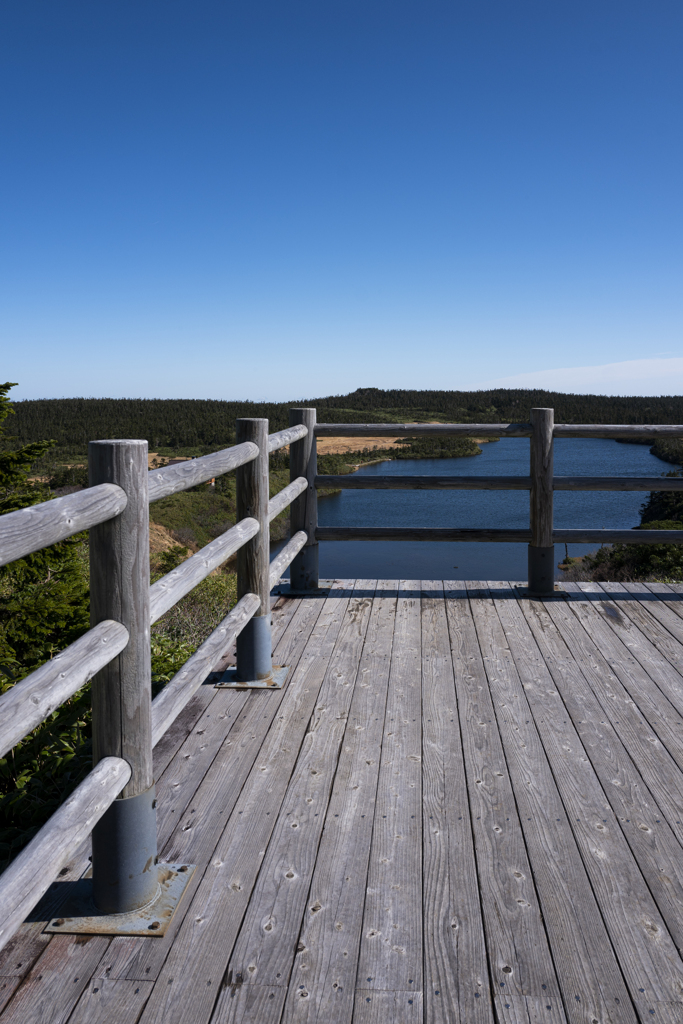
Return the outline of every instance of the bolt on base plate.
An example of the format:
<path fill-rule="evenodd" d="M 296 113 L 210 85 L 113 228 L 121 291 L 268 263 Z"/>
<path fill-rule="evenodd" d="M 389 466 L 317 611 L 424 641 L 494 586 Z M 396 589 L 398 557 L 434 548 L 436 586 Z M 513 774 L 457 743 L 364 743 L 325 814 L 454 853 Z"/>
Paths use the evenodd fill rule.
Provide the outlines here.
<path fill-rule="evenodd" d="M 71 891 L 60 911 L 60 915 L 52 919 L 44 930 L 48 933 L 116 935 L 135 936 L 164 936 L 183 894 L 195 870 L 196 865 L 159 863 L 157 867 L 159 884 L 156 897 L 152 902 L 137 910 L 119 914 L 104 914 L 99 912 L 92 901 L 92 878 L 83 878 L 70 884 Z"/>
<path fill-rule="evenodd" d="M 289 667 L 285 666 L 273 666 L 271 675 L 263 679 L 247 681 L 239 681 L 237 678 L 237 670 L 234 668 L 226 670 L 222 675 L 219 681 L 215 684 L 215 688 L 245 689 L 249 688 L 278 689 L 282 688 L 289 672 Z"/>

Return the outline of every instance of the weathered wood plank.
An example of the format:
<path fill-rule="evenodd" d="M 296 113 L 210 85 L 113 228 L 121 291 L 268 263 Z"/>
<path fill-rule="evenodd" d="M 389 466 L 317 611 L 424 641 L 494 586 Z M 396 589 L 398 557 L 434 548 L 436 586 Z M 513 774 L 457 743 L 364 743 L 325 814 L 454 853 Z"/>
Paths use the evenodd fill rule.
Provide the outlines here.
<path fill-rule="evenodd" d="M 153 982 L 122 980 L 96 977 L 90 983 L 82 995 L 73 1013 L 69 1019 L 69 1024 L 126 1024 L 137 1020 L 153 987 Z"/>
<path fill-rule="evenodd" d="M 680 617 L 683 617 L 683 601 L 680 596 L 683 590 L 682 585 L 667 584 L 656 582 L 644 584 L 648 591 L 653 594 L 672 611 Z"/>
<path fill-rule="evenodd" d="M 169 467 L 164 467 L 149 471 L 149 501 L 152 502 L 187 489 L 225 474 L 258 457 L 258 447 L 250 442 L 246 442 L 227 449 Z"/>
<path fill-rule="evenodd" d="M 2 1024 L 65 1024 L 86 986 L 109 941 L 103 936 L 55 936 L 43 955 L 11 999 L 2 1016 Z"/>
<path fill-rule="evenodd" d="M 118 622 L 110 620 L 101 622 L 87 633 L 38 669 L 12 687 L 0 697 L 0 756 L 4 756 L 9 750 L 90 680 L 96 672 L 121 652 L 128 642 L 128 631 Z"/>
<path fill-rule="evenodd" d="M 184 918 L 142 1017 L 140 1023 L 183 1024 L 190 1018 L 196 1024 L 208 1022 L 223 979 L 242 916 L 247 906 L 280 807 L 338 635 L 350 597 L 350 591 L 336 590 L 325 600 L 305 652 L 286 689 L 278 717 L 268 734 Z"/>
<path fill-rule="evenodd" d="M 21 982 L 21 978 L 17 976 L 4 977 L 0 976 L 0 1014 Z"/>
<path fill-rule="evenodd" d="M 424 1024 L 488 1024 L 493 1021 L 493 1008 L 488 993 L 488 968 L 471 823 L 444 596 L 442 583 L 434 581 L 422 583 L 423 831 L 423 887 L 424 941 Z"/>
<path fill-rule="evenodd" d="M 4 565 L 105 521 L 122 513 L 127 503 L 126 493 L 121 487 L 111 483 L 104 483 L 78 492 L 5 514 L 0 517 L 0 565 Z"/>
<path fill-rule="evenodd" d="M 603 789 L 558 692 L 511 588 L 494 602 L 504 628 L 498 644 L 509 644 L 511 652 L 500 657 L 492 687 L 499 691 L 495 701 L 501 719 L 516 719 L 516 728 L 508 738 L 509 757 L 516 745 L 522 771 L 514 786 L 527 836 L 530 857 L 537 879 L 545 877 L 538 886 L 544 906 L 544 916 L 568 1012 L 581 1021 L 586 1008 L 598 1018 L 613 1014 L 621 1019 L 628 1013 L 628 993 L 642 1013 L 647 1014 L 653 1001 L 674 1001 L 683 990 L 683 965 L 639 868 L 645 866 L 648 881 L 653 881 L 646 856 L 642 865 L 635 862 Z M 541 746 L 551 770 L 544 779 L 534 765 L 530 747 Z M 533 853 L 543 843 L 555 845 L 555 863 L 545 863 Z M 524 802 L 536 784 L 540 795 L 525 807 Z M 537 828 L 543 832 L 539 845 L 528 840 Z M 581 1006 L 571 1005 L 574 994 L 581 996 Z M 568 940 L 571 934 L 575 951 L 573 957 Z M 671 891 L 664 896 L 670 907 Z"/>
<path fill-rule="evenodd" d="M 543 913 L 543 918 L 568 1019 L 583 1024 L 586 1018 L 636 1020 L 612 946 L 571 828 L 558 774 L 553 758 L 555 742 L 562 746 L 556 734 L 563 735 L 566 710 L 558 716 L 556 706 L 543 707 L 543 717 L 535 721 L 530 702 L 538 687 L 538 672 L 544 673 L 543 661 L 510 590 L 470 591 L 468 583 L 468 593 L 491 690 L 491 694 L 530 861 Z"/>
<path fill-rule="evenodd" d="M 605 759 L 606 772 L 601 781 L 609 799 L 614 786 L 620 799 L 624 797 L 619 788 L 624 785 L 620 765 L 625 763 L 619 748 L 624 747 L 650 792 L 655 794 L 664 816 L 679 840 L 683 843 L 683 823 L 680 816 L 683 803 L 683 774 L 667 746 L 672 745 L 683 761 L 682 736 L 670 732 L 663 735 L 664 743 L 652 728 L 597 646 L 563 600 L 544 603 L 536 602 L 522 603 L 522 609 L 578 733 L 587 750 L 602 744 L 601 758 Z M 622 828 L 629 815 L 622 815 Z M 639 821 L 631 816 L 631 822 L 637 826 Z"/>
<path fill-rule="evenodd" d="M 664 749 L 658 750 L 659 772 L 652 778 L 655 788 L 650 790 L 631 759 L 594 692 L 587 684 L 584 673 L 573 660 L 558 631 L 539 607 L 528 607 L 524 608 L 528 624 L 540 647 L 544 661 L 532 668 L 533 675 L 524 673 L 526 691 L 535 717 L 540 706 L 550 722 L 539 722 L 539 731 L 553 728 L 561 761 L 562 779 L 569 772 L 586 797 L 590 795 L 588 784 L 582 780 L 587 771 L 583 757 L 587 755 L 624 835 L 680 953 L 683 946 L 683 850 L 658 804 L 658 798 L 666 792 L 666 799 L 675 804 L 678 792 L 678 820 L 683 802 L 683 775 Z M 516 647 L 529 641 L 523 632 L 522 639 L 511 641 Z M 628 730 L 628 718 L 619 717 L 620 728 Z M 620 955 L 620 935 L 612 940 Z M 551 677 L 560 693 L 563 700 L 552 690 Z M 608 907 L 606 918 L 609 926 L 610 911 Z M 510 609 L 507 615 L 519 614 Z M 558 705 L 553 716 L 553 704 Z"/>
<path fill-rule="evenodd" d="M 419 581 L 401 581 L 397 603 L 378 786 L 368 871 L 368 883 L 364 909 L 353 1020 L 357 1024 L 365 1024 L 374 1014 L 373 995 L 380 992 L 423 994 L 423 974 L 421 743 L 421 614 Z"/>
<path fill-rule="evenodd" d="M 548 1020 L 564 1022 L 566 1018 L 560 1006 L 560 992 L 551 954 L 543 928 L 541 911 L 498 728 L 482 654 L 464 583 L 445 581 L 446 605 L 476 856 L 479 877 L 485 881 L 480 890 L 493 996 L 498 1021 L 517 1024 L 520 1019 L 520 1006 L 526 1006 L 526 997 L 533 1000 L 548 994 Z M 480 993 L 480 998 L 489 998 L 487 985 Z"/>
<path fill-rule="evenodd" d="M 280 984 L 290 976 L 303 921 L 323 909 L 321 902 L 308 897 L 340 748 L 346 727 L 362 650 L 370 616 L 375 582 L 360 580 L 348 605 L 343 623 L 319 693 L 314 713 L 279 813 L 262 867 L 228 966 L 232 977 L 242 976 L 244 980 L 238 999 L 244 1001 L 248 986 L 268 987 Z M 220 997 L 212 1019 L 217 1024 L 228 1018 L 226 1000 Z M 237 1000 L 229 998 L 231 1020 L 240 1020 Z M 262 1020 L 273 1021 L 269 1012 Z"/>
<path fill-rule="evenodd" d="M 683 620 L 663 602 L 650 593 L 642 594 L 639 584 L 627 584 L 606 582 L 599 584 L 600 588 L 612 597 L 616 607 L 634 623 L 665 658 L 680 672 L 683 667 Z"/>
<path fill-rule="evenodd" d="M 3 914 L 0 930 L 0 949 L 7 942 L 50 886 L 53 880 L 129 781 L 131 773 L 130 765 L 120 758 L 108 757 L 100 761 L 18 855 L 0 877 L 0 904 Z"/>
<path fill-rule="evenodd" d="M 347 725 L 310 890 L 309 906 L 320 906 L 317 911 L 305 914 L 289 986 L 283 1019 L 286 1024 L 306 1024 L 334 1020 L 335 1024 L 348 1024 L 352 1015 L 361 930 L 387 695 L 398 585 L 398 581 L 378 581 Z"/>
<path fill-rule="evenodd" d="M 568 593 L 567 604 L 599 647 L 612 668 L 660 738 L 665 734 L 683 736 L 683 679 L 668 661 L 662 657 L 643 632 L 621 613 L 618 607 L 602 592 L 585 592 L 576 584 L 566 583 L 565 588 Z M 680 748 L 680 739 L 668 748 L 682 769 L 683 765 L 675 751 Z"/>

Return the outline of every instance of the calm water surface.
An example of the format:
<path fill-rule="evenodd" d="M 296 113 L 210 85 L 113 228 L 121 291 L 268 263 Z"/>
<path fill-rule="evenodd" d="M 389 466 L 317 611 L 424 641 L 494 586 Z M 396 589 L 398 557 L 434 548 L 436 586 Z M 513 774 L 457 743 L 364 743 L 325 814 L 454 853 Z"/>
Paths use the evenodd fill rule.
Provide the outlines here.
<path fill-rule="evenodd" d="M 320 578 L 487 579 L 526 580 L 527 545 L 511 543 L 391 542 L 348 541 L 320 543 Z M 367 491 L 347 491 L 319 500 L 319 525 L 323 526 L 412 526 L 490 528 L 529 528 L 529 494 L 525 491 Z M 623 444 L 607 439 L 564 439 L 555 440 L 555 475 L 572 476 L 659 476 L 671 470 L 671 465 L 651 455 L 648 446 Z M 414 475 L 494 476 L 492 475 L 529 475 L 529 439 L 509 438 L 482 445 L 482 455 L 458 459 L 398 460 L 373 464 L 357 471 L 365 476 Z M 640 508 L 648 492 L 555 492 L 555 528 L 632 528 L 640 523 Z M 569 545 L 569 555 L 581 555 L 595 549 L 595 545 Z M 564 557 L 564 545 L 556 545 L 556 563 Z"/>

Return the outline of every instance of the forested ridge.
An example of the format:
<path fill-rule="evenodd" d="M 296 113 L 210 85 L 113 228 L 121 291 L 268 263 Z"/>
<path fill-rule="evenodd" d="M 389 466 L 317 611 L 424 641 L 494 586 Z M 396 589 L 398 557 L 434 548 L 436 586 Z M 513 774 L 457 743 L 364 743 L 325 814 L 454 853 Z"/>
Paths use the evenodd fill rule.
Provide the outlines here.
<path fill-rule="evenodd" d="M 527 420 L 532 407 L 554 407 L 556 423 L 683 423 L 683 396 L 643 397 L 618 397 L 565 394 L 539 390 L 441 391 L 384 390 L 364 387 L 346 395 L 273 403 L 188 399 L 106 399 L 84 398 L 41 399 L 16 402 L 10 431 L 24 444 L 51 438 L 61 447 L 83 448 L 90 439 L 113 437 L 147 438 L 151 449 L 191 447 L 220 447 L 234 442 L 234 424 L 236 417 L 268 417 L 271 431 L 287 427 L 290 407 L 311 406 L 318 410 L 318 422 L 397 422 L 435 420 L 447 422 L 511 422 Z"/>

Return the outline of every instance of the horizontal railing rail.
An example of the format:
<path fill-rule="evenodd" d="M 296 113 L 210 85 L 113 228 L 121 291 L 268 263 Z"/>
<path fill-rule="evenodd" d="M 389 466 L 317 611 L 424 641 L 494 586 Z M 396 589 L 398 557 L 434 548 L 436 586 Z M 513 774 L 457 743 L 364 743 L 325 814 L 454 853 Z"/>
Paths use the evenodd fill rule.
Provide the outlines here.
<path fill-rule="evenodd" d="M 533 437 L 533 423 L 464 424 L 384 423 L 379 424 L 329 423 L 318 423 L 315 427 L 315 437 L 413 437 L 430 436 L 491 437 Z M 552 437 L 559 438 L 649 439 L 656 440 L 683 437 L 683 425 L 625 425 L 555 424 L 552 431 Z"/>
<path fill-rule="evenodd" d="M 391 489 L 521 490 L 531 490 L 533 478 L 522 476 L 431 476 L 375 475 L 369 476 L 350 474 L 338 475 L 315 475 L 315 489 L 356 489 L 360 490 Z M 569 477 L 553 476 L 553 491 L 683 491 L 683 477 Z"/>
<path fill-rule="evenodd" d="M 0 516 L 0 567 L 56 543 L 120 514 L 125 508 L 127 501 L 125 491 L 113 484 L 102 484 Z"/>
<path fill-rule="evenodd" d="M 247 442 L 199 458 L 193 459 L 171 466 L 151 470 L 148 475 L 149 501 L 152 502 L 209 481 L 234 470 L 258 457 L 259 449 L 255 444 Z"/>
<path fill-rule="evenodd" d="M 122 624 L 110 620 L 101 622 L 46 663 L 5 692 L 0 699 L 0 757 L 4 755 L 81 688 L 102 668 L 126 647 L 130 634 Z"/>
<path fill-rule="evenodd" d="M 268 452 L 271 453 L 284 447 L 292 444 L 305 438 L 308 434 L 308 429 L 305 424 L 301 423 L 272 434 L 268 435 Z"/>
<path fill-rule="evenodd" d="M 4 946 L 49 887 L 53 880 L 68 862 L 121 792 L 131 776 L 131 765 L 124 760 L 116 757 L 106 757 L 100 761 L 18 855 L 0 877 L 0 905 L 3 909 L 0 924 L 0 949 Z"/>

